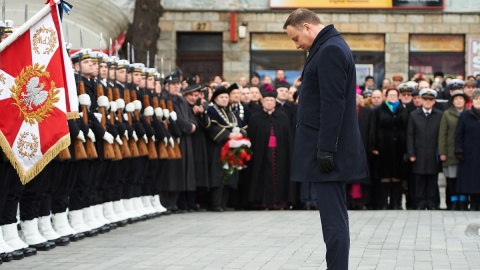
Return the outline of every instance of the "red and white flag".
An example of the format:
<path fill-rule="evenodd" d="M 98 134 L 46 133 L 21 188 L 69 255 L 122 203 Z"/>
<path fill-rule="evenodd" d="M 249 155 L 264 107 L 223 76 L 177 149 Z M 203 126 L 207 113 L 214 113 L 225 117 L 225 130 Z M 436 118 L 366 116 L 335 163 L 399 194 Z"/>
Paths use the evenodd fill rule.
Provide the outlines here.
<path fill-rule="evenodd" d="M 69 130 L 67 123 L 67 116 L 73 116 L 78 113 L 78 103 L 74 81 L 73 73 L 68 65 L 68 56 L 64 47 L 57 3 L 53 0 L 50 0 L 48 4 L 4 41 L 0 43 L 0 109 L 2 113 L 0 120 L 0 146 L 7 157 L 17 171 L 22 184 L 26 184 L 40 172 L 59 152 L 70 144 Z"/>

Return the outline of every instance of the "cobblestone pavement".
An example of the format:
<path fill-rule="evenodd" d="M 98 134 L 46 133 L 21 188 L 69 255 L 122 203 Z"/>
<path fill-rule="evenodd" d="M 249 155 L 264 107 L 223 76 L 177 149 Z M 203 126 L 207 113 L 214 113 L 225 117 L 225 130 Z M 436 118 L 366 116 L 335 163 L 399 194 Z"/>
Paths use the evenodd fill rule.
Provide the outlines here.
<path fill-rule="evenodd" d="M 106 234 L 84 240 L 18 261 L 3 263 L 2 268 L 7 269 L 219 269 L 326 269 L 326 263 L 324 259 L 325 248 L 323 242 L 318 211 L 253 211 L 247 212 L 237 211 L 220 213 L 202 212 L 171 215 L 153 219 L 119 228 Z M 480 269 L 480 238 L 477 231 L 480 226 L 480 212 L 424 211 L 350 211 L 351 240 L 350 269 L 420 269 Z"/>

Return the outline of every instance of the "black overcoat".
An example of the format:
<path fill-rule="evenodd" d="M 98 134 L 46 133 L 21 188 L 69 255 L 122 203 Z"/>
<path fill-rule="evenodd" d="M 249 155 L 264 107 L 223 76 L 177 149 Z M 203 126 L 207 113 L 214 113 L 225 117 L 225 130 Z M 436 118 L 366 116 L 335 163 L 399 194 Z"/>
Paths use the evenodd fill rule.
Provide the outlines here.
<path fill-rule="evenodd" d="M 392 178 L 403 179 L 406 174 L 404 170 L 404 156 L 406 152 L 406 136 L 407 124 L 409 115 L 407 109 L 400 105 L 394 113 L 392 112 L 384 102 L 378 107 L 373 110 L 372 127 L 372 150 L 377 150 L 380 155 L 373 157 L 375 158 L 374 169 L 374 176 L 379 179 L 382 178 Z"/>
<path fill-rule="evenodd" d="M 463 153 L 464 157 L 464 161 L 459 163 L 459 166 L 457 176 L 457 191 L 461 194 L 480 194 L 480 145 L 479 141 L 480 137 L 480 117 L 472 111 L 463 111 L 460 115 L 455 132 L 455 153 Z"/>
<path fill-rule="evenodd" d="M 443 112 L 435 108 L 432 108 L 431 113 L 427 118 L 424 113 L 423 109 L 412 111 L 409 118 L 407 132 L 407 151 L 409 157 L 416 157 L 416 161 L 412 163 L 412 172 L 418 174 L 435 174 L 441 171 L 441 165 L 438 154 L 438 137 L 441 119 Z"/>
<path fill-rule="evenodd" d="M 302 75 L 302 85 L 300 90 L 293 156 L 291 181 L 301 182 L 345 181 L 364 178 L 368 175 L 368 171 L 365 151 L 359 130 L 356 112 L 356 77 L 355 64 L 350 49 L 333 25 L 329 25 L 322 29 L 313 42 Z M 334 152 L 334 170 L 328 173 L 321 172 L 320 167 L 317 162 L 317 149 Z"/>

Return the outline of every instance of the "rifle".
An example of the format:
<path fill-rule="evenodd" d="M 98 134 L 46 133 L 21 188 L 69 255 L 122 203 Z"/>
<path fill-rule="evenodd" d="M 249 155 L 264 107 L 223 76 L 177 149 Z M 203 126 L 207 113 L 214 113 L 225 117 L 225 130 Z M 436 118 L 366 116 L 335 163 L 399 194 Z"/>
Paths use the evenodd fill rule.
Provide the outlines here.
<path fill-rule="evenodd" d="M 162 159 L 167 159 L 169 158 L 169 154 L 167 150 L 168 141 L 166 146 L 163 141 L 159 141 L 158 146 L 158 150 L 159 158 Z M 153 101 L 152 99 L 154 109 L 158 108 L 159 106 L 158 98 L 157 97 L 153 97 Z M 160 117 L 157 118 L 159 119 L 157 120 L 162 121 Z M 172 150 L 172 159 L 174 154 L 174 153 Z M 173 148 L 172 149 L 173 151 Z"/>
<path fill-rule="evenodd" d="M 139 138 L 138 142 L 137 140 L 138 148 L 140 156 L 148 156 L 149 154 L 148 149 L 146 143 L 143 139 L 144 138 Z M 132 101 L 137 100 L 136 91 L 132 89 L 130 93 Z M 140 122 L 141 121 L 139 112 L 140 111 L 136 110 L 134 112 L 136 120 Z"/>
<path fill-rule="evenodd" d="M 167 148 L 168 154 L 169 159 L 177 159 L 181 157 L 177 156 L 177 155 L 174 149 L 174 146 L 168 144 Z M 164 100 L 160 100 L 160 106 L 162 109 L 166 109 L 166 106 Z M 168 121 L 166 118 L 164 121 L 164 124 L 167 130 L 168 130 Z"/>
<path fill-rule="evenodd" d="M 131 153 L 132 157 L 139 157 L 140 155 L 137 143 L 134 138 L 129 138 L 128 146 Z M 124 92 L 124 100 L 126 104 L 130 103 L 130 94 L 128 89 L 125 89 Z M 132 120 L 131 115 L 128 111 L 127 114 L 127 120 L 130 125 L 131 127 L 132 125 Z M 123 118 L 122 112 L 119 110 L 118 109 L 117 114 L 119 119 Z"/>
<path fill-rule="evenodd" d="M 115 157 L 115 153 L 112 145 L 107 142 L 108 141 L 103 141 L 104 153 L 104 159 L 114 159 Z M 100 123 L 104 130 L 106 131 L 106 114 L 105 107 L 98 106 L 99 110 L 99 111 L 102 116 Z M 97 98 L 104 95 L 103 92 L 103 87 L 100 81 L 98 79 L 97 86 Z"/>
<path fill-rule="evenodd" d="M 158 156 L 155 144 L 155 141 L 151 138 L 149 138 L 148 143 L 148 155 L 149 159 L 158 159 Z M 148 95 L 146 93 L 143 98 L 145 108 L 150 106 L 149 99 Z M 150 117 L 146 117 L 146 120 L 149 125 L 151 125 L 151 119 Z"/>
<path fill-rule="evenodd" d="M 123 134 L 120 136 L 123 143 L 120 147 L 122 158 L 127 158 L 132 157 L 132 154 L 129 147 L 128 142 L 125 136 Z M 118 100 L 120 98 L 120 94 L 119 90 L 116 86 L 113 91 L 113 98 L 114 100 Z M 117 113 L 117 117 L 119 122 L 122 123 L 123 121 L 123 116 L 122 112 L 119 108 L 116 113 Z M 111 97 L 111 89 L 108 89 L 107 95 L 110 100 Z M 110 117 L 112 118 L 114 114 L 113 112 L 110 112 Z"/>
<path fill-rule="evenodd" d="M 179 144 L 177 140 L 174 140 L 174 147 L 175 153 L 177 158 L 181 158 L 182 157 L 181 152 L 179 146 Z M 170 113 L 173 111 L 173 105 L 171 101 L 172 100 L 168 100 L 167 102 L 167 106 Z"/>
<path fill-rule="evenodd" d="M 85 144 L 85 150 L 87 158 L 92 159 L 98 158 L 98 154 L 93 141 L 87 136 L 85 136 L 86 141 Z M 77 87 L 77 91 L 78 95 L 86 94 L 83 82 L 81 76 L 81 63 L 83 56 L 81 53 L 79 56 L 80 57 L 79 66 L 79 81 Z M 81 105 L 81 110 L 83 115 L 82 119 L 85 125 L 89 125 L 88 113 L 86 105 Z M 75 155 L 78 161 L 79 158 L 78 158 L 77 154 L 81 155 L 82 154 L 80 149 L 75 145 Z"/>
<path fill-rule="evenodd" d="M 116 142 L 114 142 L 113 147 L 114 152 L 114 156 L 113 160 L 118 161 L 118 160 L 122 160 L 123 156 L 123 152 L 121 149 L 120 145 Z M 113 111 L 110 111 L 109 116 L 110 123 L 113 127 L 115 124 L 115 115 Z M 111 88 L 107 88 L 107 97 L 110 103 L 112 100 L 112 90 Z M 123 149 L 123 144 L 124 140 L 122 140 L 122 147 Z M 123 137 L 123 134 L 121 134 L 120 137 Z M 127 147 L 128 150 L 128 146 L 124 145 Z"/>

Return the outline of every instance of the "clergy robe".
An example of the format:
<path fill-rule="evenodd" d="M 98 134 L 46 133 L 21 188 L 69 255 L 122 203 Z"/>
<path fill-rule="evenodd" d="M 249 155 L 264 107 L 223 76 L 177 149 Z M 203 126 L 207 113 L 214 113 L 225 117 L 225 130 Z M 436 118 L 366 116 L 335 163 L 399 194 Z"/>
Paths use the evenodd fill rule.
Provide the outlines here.
<path fill-rule="evenodd" d="M 291 126 L 289 117 L 283 112 L 279 110 L 275 110 L 270 114 L 262 110 L 251 117 L 248 131 L 252 146 L 253 155 L 249 167 L 250 181 L 249 185 L 248 200 L 256 207 L 265 207 L 271 209 L 285 208 L 294 201 L 294 184 L 289 181 L 290 174 L 293 139 L 293 132 Z"/>

